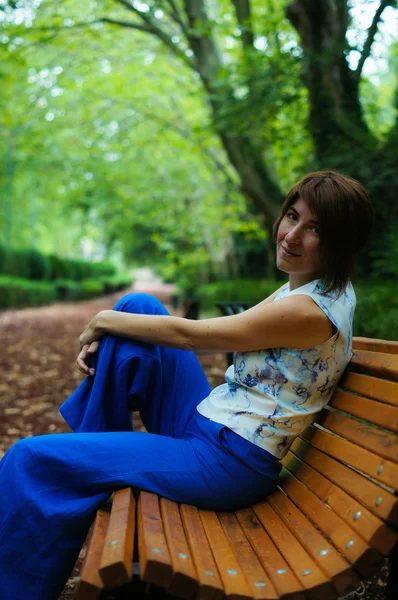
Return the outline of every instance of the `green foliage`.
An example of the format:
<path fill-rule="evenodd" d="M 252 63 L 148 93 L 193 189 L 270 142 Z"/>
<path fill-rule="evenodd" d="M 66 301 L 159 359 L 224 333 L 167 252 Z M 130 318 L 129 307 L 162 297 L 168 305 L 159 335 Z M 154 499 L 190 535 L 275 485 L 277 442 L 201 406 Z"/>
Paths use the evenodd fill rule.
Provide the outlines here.
<path fill-rule="evenodd" d="M 74 281 L 66 279 L 59 279 L 54 281 L 54 285 L 57 291 L 57 297 L 59 301 L 76 301 L 82 299 L 82 292 L 80 284 Z"/>
<path fill-rule="evenodd" d="M 0 187 L 4 200 L 0 208 L 0 242 L 13 246 L 35 246 L 47 255 L 59 254 L 76 260 L 74 264 L 50 256 L 52 279 L 82 280 L 95 276 L 80 261 L 88 241 L 93 256 L 116 255 L 128 265 L 150 265 L 162 276 L 186 286 L 247 273 L 257 249 L 265 246 L 264 222 L 249 213 L 236 170 L 224 150 L 220 135 L 248 136 L 279 188 L 285 191 L 308 169 L 332 166 L 318 163 L 309 129 L 310 97 L 301 77 L 305 60 L 297 34 L 284 15 L 289 0 L 250 1 L 255 46 L 247 48 L 241 42 L 251 23 L 239 24 L 231 1 L 204 3 L 206 14 L 195 26 L 197 34 L 216 43 L 222 62 L 214 88 L 209 96 L 197 72 L 188 66 L 193 50 L 175 21 L 171 2 L 135 3 L 137 8 L 127 12 L 123 3 L 63 1 L 53 3 L 38 3 L 30 8 L 34 24 L 20 23 L 22 8 L 13 20 L 11 9 L 2 24 L 0 80 Z M 396 76 L 397 44 L 391 45 L 389 72 L 376 78 L 362 78 L 360 97 L 366 120 L 377 143 L 371 143 L 371 153 L 357 141 L 358 155 L 339 145 L 336 165 L 371 185 L 375 204 L 389 215 L 396 198 L 395 145 L 391 143 L 390 164 L 378 145 L 387 140 L 396 115 L 393 99 Z M 72 26 L 105 17 L 142 23 L 148 17 L 173 38 L 168 49 L 156 37 L 130 28 L 110 26 L 99 22 L 86 27 Z M 365 266 L 384 276 L 394 263 L 383 235 L 378 235 L 375 244 L 376 262 Z M 14 264 L 11 271 L 29 275 Z M 245 165 L 250 166 L 251 157 L 243 156 Z M 261 254 L 256 255 L 257 266 L 261 269 Z M 368 160 L 362 160 L 362 150 L 370 155 Z M 178 10 L 184 15 L 183 3 L 177 3 Z M 4 261 L 0 250 L 0 273 Z M 44 264 L 36 272 L 45 272 Z"/>
<path fill-rule="evenodd" d="M 120 274 L 115 275 L 103 277 L 102 280 L 104 292 L 106 294 L 111 294 L 122 290 L 132 286 L 134 282 L 134 280 L 132 276 Z"/>
<path fill-rule="evenodd" d="M 51 281 L 60 280 L 72 280 L 73 278 L 74 272 L 72 264 L 68 261 L 57 256 L 53 254 L 48 256 L 50 263 L 50 274 L 49 278 Z"/>
<path fill-rule="evenodd" d="M 46 256 L 34 249 L 20 249 L 14 250 L 2 248 L 0 250 L 0 273 L 29 279 L 44 280 L 48 280 L 50 272 L 50 262 Z"/>
<path fill-rule="evenodd" d="M 361 281 L 354 284 L 357 299 L 357 303 L 354 320 L 354 335 L 389 340 L 398 340 L 398 296 L 392 288 L 391 284 L 380 282 L 369 282 Z M 222 301 L 251 301 L 256 304 L 270 295 L 282 284 L 271 280 L 263 280 L 241 279 L 203 285 L 199 290 L 200 300 L 200 308 L 206 315 L 217 314 L 215 303 Z"/>
<path fill-rule="evenodd" d="M 45 304 L 49 304 L 57 301 L 57 292 L 55 286 L 51 283 L 31 280 L 27 280 L 14 277 L 9 277 L 0 275 L 0 309 L 13 308 L 17 308 L 31 306 L 37 306 Z"/>
<path fill-rule="evenodd" d="M 390 283 L 376 282 L 359 282 L 354 285 L 357 297 L 357 305 L 354 320 L 354 335 L 390 340 L 398 340 L 398 296 L 395 290 L 396 286 Z"/>
<path fill-rule="evenodd" d="M 394 221 L 390 224 L 390 229 L 384 234 L 384 244 L 375 250 L 373 256 L 373 276 L 379 279 L 381 278 L 391 282 L 391 285 L 397 285 L 398 281 L 398 222 Z"/>
<path fill-rule="evenodd" d="M 209 311 L 214 310 L 216 302 L 227 301 L 245 301 L 257 303 L 266 298 L 282 285 L 274 280 L 252 279 L 237 279 L 208 284 L 200 287 L 198 291 L 200 298 L 200 308 L 204 311 Z"/>
<path fill-rule="evenodd" d="M 92 262 L 73 259 L 67 259 L 52 255 L 47 256 L 40 252 L 34 249 L 6 249 L 0 245 L 0 273 L 7 275 L 28 279 L 47 280 L 53 281 L 60 280 L 81 281 L 85 279 L 92 278 L 111 277 L 116 275 L 116 268 L 110 261 L 96 262 Z"/>
<path fill-rule="evenodd" d="M 0 309 L 4 309 L 21 308 L 31 306 L 38 306 L 55 302 L 64 301 L 77 301 L 85 299 L 89 299 L 122 290 L 131 286 L 133 282 L 131 276 L 121 275 L 108 276 L 98 279 L 86 279 L 79 282 L 63 279 L 47 282 L 0 275 Z"/>
<path fill-rule="evenodd" d="M 94 279 L 85 279 L 80 282 L 80 287 L 83 299 L 90 299 L 95 297 L 100 296 L 104 293 L 104 285 L 102 281 Z"/>

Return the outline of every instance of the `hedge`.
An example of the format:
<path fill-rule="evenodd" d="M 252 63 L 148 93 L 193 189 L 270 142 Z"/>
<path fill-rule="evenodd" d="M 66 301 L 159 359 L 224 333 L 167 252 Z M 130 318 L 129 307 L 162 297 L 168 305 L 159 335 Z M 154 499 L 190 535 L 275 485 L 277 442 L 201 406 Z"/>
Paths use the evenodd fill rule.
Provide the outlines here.
<path fill-rule="evenodd" d="M 0 308 L 11 308 L 35 306 L 52 303 L 58 300 L 56 287 L 51 283 L 35 281 L 19 278 L 0 276 Z"/>
<path fill-rule="evenodd" d="M 116 275 L 108 277 L 96 279 L 86 279 L 80 282 L 76 282 L 68 279 L 62 279 L 52 282 L 44 282 L 0 275 L 0 309 L 19 308 L 31 306 L 37 306 L 62 301 L 74 301 L 92 298 L 122 290 L 132 285 L 133 281 L 132 277 L 124 275 Z"/>
<path fill-rule="evenodd" d="M 391 340 L 398 340 L 398 296 L 394 291 L 397 285 L 390 282 L 370 282 L 361 281 L 354 284 L 357 298 L 357 305 L 354 320 L 354 335 Z M 259 302 L 281 286 L 281 282 L 263 280 L 239 279 L 203 285 L 199 290 L 201 312 L 205 314 L 217 314 L 215 307 L 215 302 L 232 300 Z"/>
<path fill-rule="evenodd" d="M 200 309 L 206 312 L 214 310 L 215 304 L 222 301 L 244 301 L 257 303 L 273 293 L 283 283 L 270 280 L 240 279 L 228 280 L 215 283 L 206 284 L 199 288 L 198 295 L 200 298 Z"/>
<path fill-rule="evenodd" d="M 55 255 L 46 255 L 34 249 L 10 249 L 0 246 L 0 274 L 27 279 L 43 281 L 70 280 L 79 282 L 88 279 L 104 277 L 110 277 L 116 275 L 116 269 L 114 265 L 108 261 L 96 262 L 90 262 L 81 260 L 61 258 Z"/>

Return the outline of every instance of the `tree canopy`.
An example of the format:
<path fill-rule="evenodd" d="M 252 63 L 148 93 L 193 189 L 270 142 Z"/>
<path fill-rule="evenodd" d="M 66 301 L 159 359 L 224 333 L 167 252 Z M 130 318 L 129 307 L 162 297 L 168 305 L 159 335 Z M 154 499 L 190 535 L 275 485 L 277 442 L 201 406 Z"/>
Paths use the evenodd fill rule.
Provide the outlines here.
<path fill-rule="evenodd" d="M 371 190 L 377 214 L 375 242 L 364 264 L 376 273 L 392 274 L 391 257 L 396 250 L 398 178 L 395 165 L 397 134 L 397 40 L 393 33 L 379 40 L 383 19 L 397 21 L 396 1 L 266 0 L 154 0 L 150 1 L 104 0 L 95 2 L 0 1 L 0 79 L 3 92 L 0 99 L 2 213 L 0 225 L 5 244 L 36 245 L 52 251 L 56 247 L 65 254 L 114 252 L 133 262 L 151 263 L 170 278 L 200 276 L 204 279 L 243 271 L 254 244 L 265 254 L 271 226 L 286 191 L 303 173 L 319 168 L 335 168 L 359 179 Z M 375 60 L 381 73 L 366 74 L 366 64 Z M 368 26 L 361 26 L 359 16 L 361 7 L 370 18 Z"/>

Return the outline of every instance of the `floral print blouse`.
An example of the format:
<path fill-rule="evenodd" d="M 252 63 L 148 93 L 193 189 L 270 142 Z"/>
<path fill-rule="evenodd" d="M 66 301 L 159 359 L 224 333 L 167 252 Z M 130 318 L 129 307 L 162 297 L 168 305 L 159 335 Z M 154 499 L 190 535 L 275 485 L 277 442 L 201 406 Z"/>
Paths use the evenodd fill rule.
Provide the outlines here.
<path fill-rule="evenodd" d="M 282 287 L 274 301 L 293 295 L 309 295 L 325 313 L 333 324 L 335 333 L 330 339 L 323 343 L 307 349 L 276 348 L 250 352 L 235 352 L 234 362 L 225 373 L 226 383 L 217 387 L 197 407 L 198 412 L 216 422 L 223 424 L 244 438 L 279 458 L 284 456 L 295 438 L 312 422 L 315 416 L 328 402 L 352 355 L 352 327 L 356 298 L 351 282 L 339 297 L 332 293 L 324 294 L 321 280 L 315 280 L 290 292 L 289 283 Z"/>

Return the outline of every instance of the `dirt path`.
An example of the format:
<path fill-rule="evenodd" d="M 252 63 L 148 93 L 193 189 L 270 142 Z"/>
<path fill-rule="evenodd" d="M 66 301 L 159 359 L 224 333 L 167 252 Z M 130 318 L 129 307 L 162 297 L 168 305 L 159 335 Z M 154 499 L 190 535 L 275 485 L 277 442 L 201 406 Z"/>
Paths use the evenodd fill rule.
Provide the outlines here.
<path fill-rule="evenodd" d="M 127 291 L 85 302 L 60 304 L 32 309 L 0 312 L 0 458 L 16 440 L 34 435 L 70 431 L 58 412 L 58 407 L 75 388 L 83 378 L 74 365 L 78 349 L 78 337 L 88 320 L 98 311 L 111 308 Z M 212 387 L 221 384 L 226 364 L 224 354 L 207 354 L 200 358 Z M 366 586 L 366 591 L 361 597 L 365 600 L 383 600 L 386 581 L 387 567 L 385 561 L 381 569 Z M 135 286 L 134 291 L 144 291 L 154 294 L 171 309 L 170 302 L 175 286 L 142 283 Z M 83 549 L 78 563 L 59 600 L 71 600 L 76 578 L 85 549 Z M 138 418 L 135 422 L 136 429 L 141 427 Z"/>

